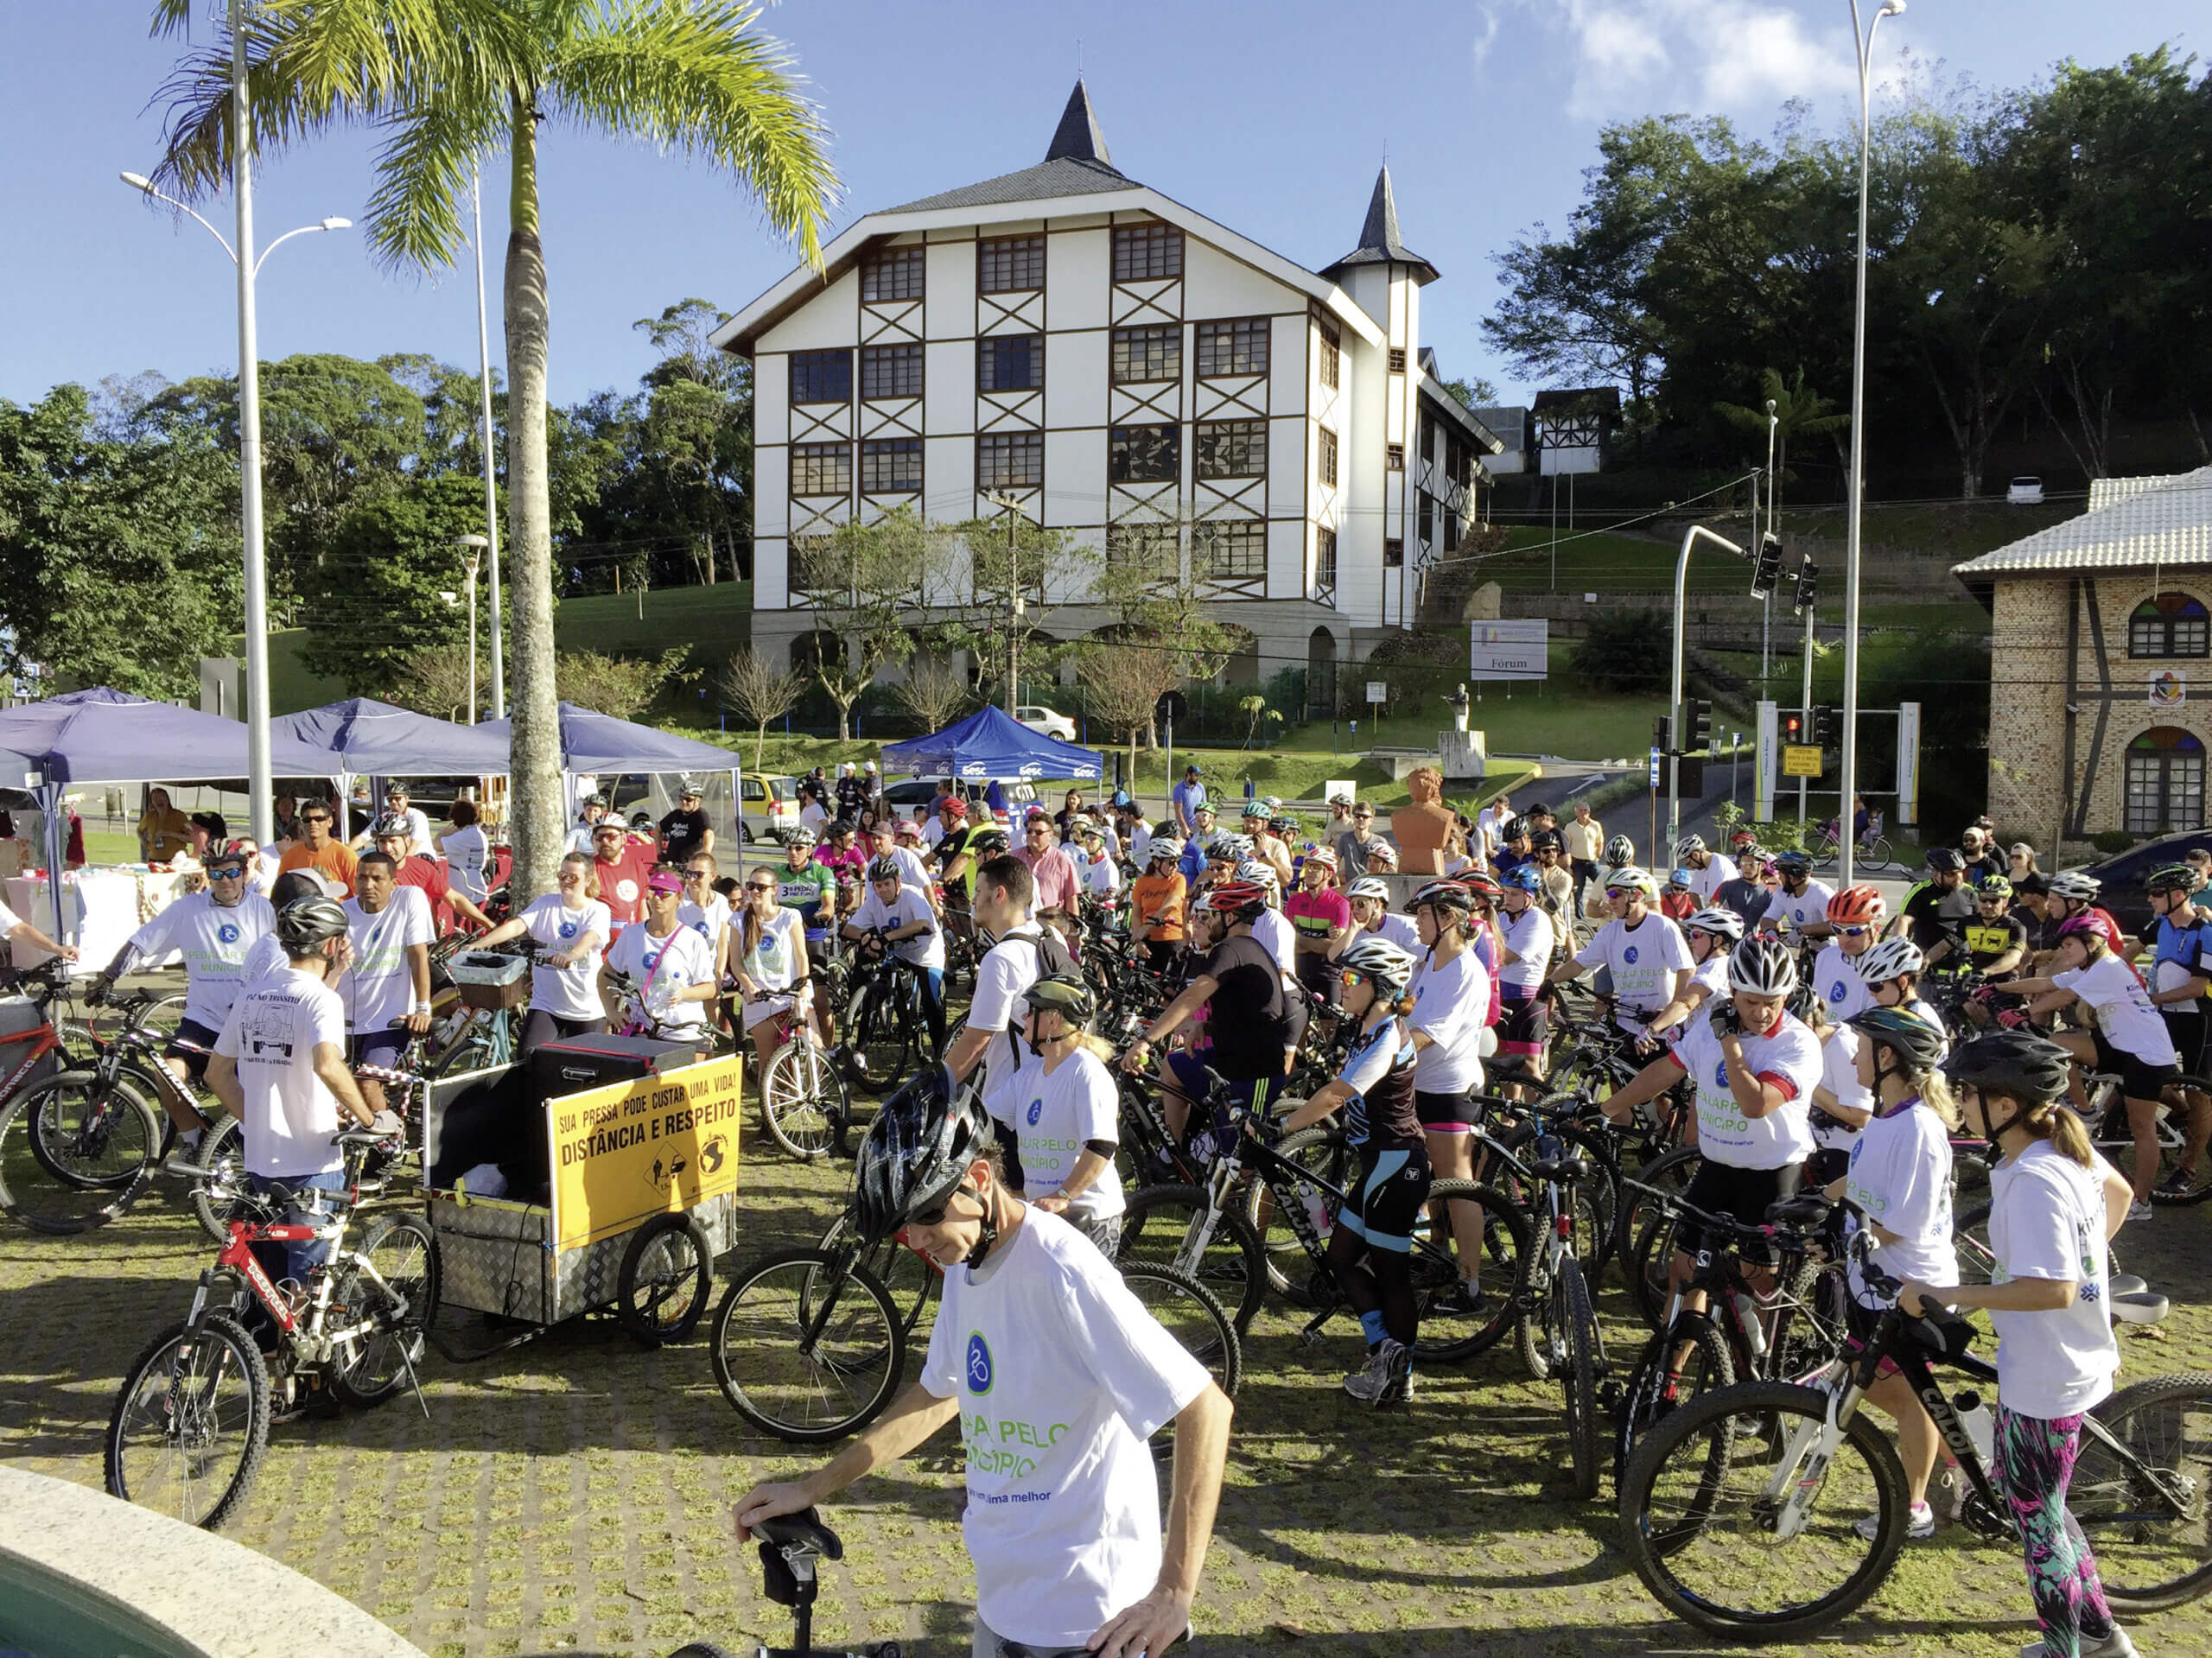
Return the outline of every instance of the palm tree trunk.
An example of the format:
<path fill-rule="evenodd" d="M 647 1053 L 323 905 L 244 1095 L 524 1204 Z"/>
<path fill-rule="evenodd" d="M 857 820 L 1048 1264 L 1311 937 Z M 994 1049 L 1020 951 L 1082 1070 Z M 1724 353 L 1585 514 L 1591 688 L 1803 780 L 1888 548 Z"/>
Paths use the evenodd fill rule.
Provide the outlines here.
<path fill-rule="evenodd" d="M 538 214 L 533 99 L 526 92 L 515 97 L 511 146 L 511 232 L 504 278 L 504 317 L 511 394 L 509 438 L 511 589 L 513 614 L 510 821 L 514 858 L 512 883 L 518 903 L 552 890 L 563 837 L 558 717 L 555 687 L 547 411 L 549 308 Z"/>

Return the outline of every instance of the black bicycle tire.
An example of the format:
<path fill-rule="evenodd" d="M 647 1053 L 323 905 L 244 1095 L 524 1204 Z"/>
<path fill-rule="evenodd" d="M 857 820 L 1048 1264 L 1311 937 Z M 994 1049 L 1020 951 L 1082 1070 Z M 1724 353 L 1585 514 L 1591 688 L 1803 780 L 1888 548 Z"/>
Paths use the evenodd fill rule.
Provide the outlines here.
<path fill-rule="evenodd" d="M 1269 1289 L 1297 1305 L 1311 1305 L 1306 1292 L 1309 1272 L 1289 1273 L 1276 1265 L 1278 1256 L 1294 1264 L 1305 1262 L 1303 1248 L 1290 1228 L 1274 1214 L 1273 1194 L 1266 1183 L 1254 1179 L 1242 1199 L 1243 1215 L 1260 1243 Z M 1340 1190 L 1349 1191 L 1357 1174 L 1357 1152 L 1345 1141 L 1339 1127 L 1321 1123 L 1285 1136 L 1274 1148 L 1278 1154 L 1319 1176 Z M 1329 1153 L 1317 1164 L 1305 1160 L 1304 1153 L 1319 1147 Z M 1283 1241 L 1280 1244 L 1271 1241 L 1279 1229 Z"/>
<path fill-rule="evenodd" d="M 50 1141 L 43 1133 L 32 1133 L 28 1142 L 34 1159 L 50 1178 L 75 1191 L 127 1191 L 143 1180 L 166 1153 L 175 1135 L 174 1127 L 156 1103 L 160 1096 L 138 1086 L 141 1073 L 136 1067 L 119 1065 L 101 1089 L 99 1071 L 97 1065 L 70 1068 L 25 1087 L 24 1094 L 42 1083 L 52 1084 L 65 1076 L 86 1078 L 94 1084 L 100 1096 L 117 1096 L 124 1102 L 127 1109 L 135 1106 L 157 1124 L 157 1130 L 135 1167 L 110 1176 L 90 1177 L 60 1166 L 49 1154 Z M 48 1086 L 41 1098 L 49 1102 L 60 1089 Z"/>
<path fill-rule="evenodd" d="M 781 1250 L 759 1259 L 733 1277 L 715 1317 L 709 1355 L 715 1378 L 726 1398 L 742 1418 L 772 1436 L 796 1444 L 825 1444 L 863 1428 L 887 1407 L 903 1376 L 906 1349 L 906 1331 L 887 1291 L 872 1273 L 814 1248 Z M 840 1296 L 853 1289 L 874 1303 L 882 1316 L 887 1336 L 882 1353 L 868 1356 L 879 1369 L 880 1380 L 860 1408 L 829 1423 L 793 1424 L 779 1419 L 750 1399 L 730 1366 L 729 1331 L 747 1291 L 772 1273 L 795 1267 L 836 1274 Z"/>
<path fill-rule="evenodd" d="M 1656 1329 L 1665 1312 L 1665 1298 L 1652 1293 L 1656 1286 L 1643 1274 L 1651 1234 L 1662 1226 L 1671 1238 L 1675 1223 L 1658 1199 L 1637 1190 L 1631 1200 L 1622 1204 L 1618 1213 L 1617 1245 L 1623 1276 L 1632 1304 L 1648 1328 Z M 1658 1157 L 1636 1177 L 1642 1185 L 1671 1187 L 1678 1195 L 1685 1191 L 1703 1161 L 1695 1147 L 1677 1147 Z"/>
<path fill-rule="evenodd" d="M 1774 1410 L 1824 1420 L 1830 1400 L 1822 1391 L 1773 1382 L 1750 1382 L 1707 1394 L 1656 1427 L 1632 1458 L 1619 1492 L 1620 1547 L 1646 1589 L 1672 1615 L 1700 1629 L 1731 1638 L 1775 1642 L 1815 1636 L 1845 1618 L 1878 1591 L 1894 1568 L 1905 1540 L 1909 1498 L 1904 1469 L 1886 1435 L 1864 1411 L 1854 1413 L 1844 1432 L 1872 1474 L 1880 1500 L 1880 1524 L 1865 1561 L 1837 1591 L 1815 1604 L 1782 1614 L 1746 1613 L 1738 1609 L 1721 1609 L 1678 1586 L 1665 1565 L 1676 1551 L 1656 1547 L 1644 1516 L 1653 1485 L 1671 1453 L 1715 1415 L 1734 1415 L 1749 1410 Z M 1753 1575 L 1771 1579 L 1771 1571 Z"/>
<path fill-rule="evenodd" d="M 869 982 L 856 989 L 847 1007 L 846 1032 L 849 1049 L 857 1060 L 865 1055 L 867 1066 L 857 1072 L 861 1089 L 873 1097 L 880 1097 L 904 1082 L 912 1054 L 912 1034 L 899 1016 L 896 1003 Z M 887 1026 L 888 1037 L 872 1037 L 869 1031 L 880 1023 Z M 882 1046 L 882 1055 L 868 1051 L 873 1046 Z"/>
<path fill-rule="evenodd" d="M 43 1078 L 16 1092 L 0 1110 L 0 1210 L 32 1229 L 48 1236 L 76 1236 L 105 1224 L 129 1208 L 151 1180 L 162 1138 L 159 1124 L 150 1106 L 134 1092 L 118 1092 L 138 1115 L 147 1149 L 139 1164 L 136 1177 L 122 1186 L 90 1186 L 76 1181 L 64 1182 L 71 1190 L 105 1198 L 85 1217 L 60 1219 L 29 1213 L 7 1179 L 8 1142 L 12 1133 L 24 1134 L 33 1162 L 44 1172 L 48 1161 L 35 1149 L 41 1108 L 64 1087 L 83 1089 L 98 1082 L 92 1072 L 65 1071 Z"/>
<path fill-rule="evenodd" d="M 826 1255 L 843 1250 L 855 1250 L 858 1263 L 874 1274 L 890 1294 L 895 1308 L 905 1308 L 903 1327 L 911 1341 L 924 1313 L 941 1286 L 943 1274 L 922 1256 L 903 1245 L 895 1236 L 874 1246 L 859 1246 L 842 1236 L 853 1219 L 849 1210 L 834 1220 L 817 1247 Z M 909 1294 L 904 1284 L 909 1274 L 919 1280 L 918 1293 Z"/>
<path fill-rule="evenodd" d="M 2107 1454 L 2094 1436 L 2083 1434 L 2068 1499 L 2068 1509 L 2089 1540 L 2109 1601 L 2138 1611 L 2165 1610 L 2202 1597 L 2212 1586 L 2212 1560 L 2169 1582 L 2144 1588 L 2131 1586 L 2125 1579 L 2126 1553 L 2101 1522 L 2094 1501 L 2109 1482 L 2100 1478 L 2100 1464 Z M 2089 1413 L 2100 1425 L 2126 1443 L 2117 1426 L 2139 1411 L 2174 1398 L 2193 1397 L 2202 1401 L 2207 1416 L 2212 1416 L 2212 1374 L 2191 1371 L 2148 1378 L 2108 1397 Z M 2194 1477 L 2198 1509 L 2196 1525 L 2202 1529 L 2207 1475 L 2201 1470 Z"/>
<path fill-rule="evenodd" d="M 850 1118 L 850 1104 L 846 1085 L 827 1052 L 810 1045 L 791 1040 L 779 1048 L 762 1069 L 760 1092 L 760 1113 L 763 1128 L 782 1151 L 804 1161 L 818 1160 L 830 1155 L 842 1136 L 841 1124 Z M 780 1070 L 796 1070 L 800 1054 L 811 1055 L 828 1090 L 835 1093 L 834 1109 L 821 1112 L 825 1127 L 824 1139 L 818 1148 L 804 1146 L 791 1136 L 781 1120 L 781 1113 L 771 1104 L 772 1077 Z"/>
<path fill-rule="evenodd" d="M 1566 1373 L 1560 1377 L 1573 1480 L 1577 1495 L 1586 1501 L 1597 1497 L 1601 1485 L 1601 1432 L 1596 1395 L 1597 1349 L 1600 1339 L 1588 1288 L 1579 1261 L 1570 1255 L 1561 1261 L 1558 1289 L 1567 1332 L 1568 1359 Z"/>
<path fill-rule="evenodd" d="M 195 1334 L 213 1336 L 231 1349 L 245 1378 L 247 1420 L 244 1448 L 236 1470 L 214 1505 L 194 1523 L 211 1532 L 221 1529 L 246 1500 L 266 1453 L 271 1413 L 270 1379 L 256 1344 L 232 1318 L 211 1313 L 201 1318 L 197 1332 L 188 1320 L 166 1327 L 151 1340 L 126 1370 L 114 1405 L 105 1439 L 104 1471 L 107 1493 L 124 1500 L 131 1501 L 122 1459 L 125 1408 L 133 1396 L 137 1381 L 179 1341 Z"/>
<path fill-rule="evenodd" d="M 1592 1165 L 1592 1178 L 1572 1188 L 1579 1204 L 1586 1204 L 1589 1223 L 1586 1225 L 1579 1214 L 1575 1229 L 1577 1255 L 1592 1282 L 1599 1279 L 1614 1250 L 1620 1195 L 1618 1167 L 1606 1135 L 1569 1123 L 1544 1132 L 1530 1121 L 1500 1137 L 1500 1144 L 1526 1164 L 1539 1132 L 1554 1133 Z M 1554 1096 L 1538 1104 L 1539 1111 L 1563 1097 Z"/>
<path fill-rule="evenodd" d="M 1210 1197 L 1205 1189 L 1192 1185 L 1173 1184 L 1143 1187 L 1128 1196 L 1122 1217 L 1122 1231 L 1116 1254 L 1116 1265 L 1140 1260 L 1155 1261 L 1195 1277 L 1210 1290 L 1217 1280 L 1211 1270 L 1194 1274 L 1172 1259 L 1134 1253 L 1146 1247 L 1147 1221 L 1155 1210 L 1183 1209 L 1193 1217 L 1209 1205 Z M 1239 1337 L 1246 1335 L 1264 1299 L 1268 1280 L 1262 1245 L 1239 1207 L 1225 1206 L 1217 1218 L 1213 1246 L 1229 1242 L 1242 1267 L 1234 1301 L 1217 1295 L 1225 1306 L 1233 1306 L 1233 1318 Z M 1154 1244 L 1165 1243 L 1172 1253 L 1179 1248 L 1185 1229 L 1181 1223 L 1168 1221 L 1165 1237 L 1155 1233 Z M 1210 1248 L 1202 1267 L 1215 1260 L 1214 1248 Z"/>
<path fill-rule="evenodd" d="M 243 1165 L 243 1128 L 238 1119 L 225 1115 L 206 1131 L 193 1166 L 202 1171 L 213 1171 L 227 1158 L 237 1166 L 237 1185 L 242 1186 L 245 1178 Z M 195 1179 L 191 1185 L 191 1204 L 201 1229 L 219 1243 L 229 1242 L 229 1224 L 233 1217 L 233 1205 L 218 1209 L 212 1197 L 217 1184 L 206 1179 Z"/>
<path fill-rule="evenodd" d="M 1416 1335 L 1414 1357 L 1426 1362 L 1462 1363 L 1488 1350 L 1503 1338 L 1522 1316 L 1533 1231 L 1527 1214 L 1503 1191 L 1482 1183 L 1448 1180 L 1432 1183 L 1428 1202 L 1475 1201 L 1484 1212 L 1484 1269 L 1492 1310 L 1485 1324 L 1470 1336 L 1441 1340 L 1433 1334 Z M 1433 1236 L 1416 1236 L 1413 1254 L 1419 1295 L 1420 1267 L 1440 1258 L 1457 1279 L 1456 1256 Z M 1499 1231 L 1505 1232 L 1515 1249 L 1508 1283 L 1500 1284 L 1496 1246 Z M 1423 1323 L 1433 1330 L 1423 1307 Z"/>
<path fill-rule="evenodd" d="M 1126 1284 L 1133 1280 L 1166 1283 L 1191 1299 L 1206 1312 L 1216 1328 L 1216 1344 L 1212 1350 L 1191 1354 L 1207 1369 L 1224 1394 L 1233 1399 L 1240 1387 L 1243 1372 L 1242 1344 L 1234 1323 L 1217 1297 L 1189 1275 L 1158 1262 L 1141 1261 L 1116 1263 Z"/>
<path fill-rule="evenodd" d="M 637 1228 L 625 1250 L 618 1274 L 614 1307 L 618 1321 L 639 1345 L 650 1350 L 683 1342 L 696 1331 L 712 1298 L 714 1249 L 703 1226 L 692 1213 L 656 1215 Z M 690 1262 L 681 1268 L 681 1276 L 692 1281 L 692 1293 L 671 1320 L 658 1316 L 662 1299 L 639 1300 L 639 1275 L 648 1252 L 664 1238 L 683 1238 L 691 1254 Z"/>
<path fill-rule="evenodd" d="M 435 1314 L 442 1279 L 441 1260 L 435 1235 L 426 1218 L 410 1212 L 382 1216 L 367 1229 L 355 1253 L 368 1260 L 397 1231 L 417 1235 L 423 1247 L 423 1275 L 404 1319 L 392 1319 L 383 1305 L 377 1314 L 380 1337 L 397 1335 L 408 1363 L 395 1365 L 391 1374 L 372 1385 L 358 1380 L 366 1348 L 358 1348 L 351 1360 L 334 1366 L 330 1378 L 332 1392 L 343 1404 L 356 1409 L 372 1408 L 395 1395 L 406 1382 L 409 1366 L 419 1364 L 427 1349 L 427 1331 Z"/>
<path fill-rule="evenodd" d="M 1681 1399 L 1663 1401 L 1657 1395 L 1664 1379 L 1664 1361 L 1675 1348 L 1687 1344 L 1699 1350 L 1694 1359 L 1684 1366 L 1682 1375 L 1691 1374 L 1691 1364 L 1702 1363 L 1705 1380 L 1689 1392 L 1691 1400 L 1738 1382 L 1729 1346 L 1707 1316 L 1697 1312 L 1680 1315 L 1669 1331 L 1654 1331 L 1647 1340 L 1622 1389 L 1614 1429 L 1613 1469 L 1617 1487 L 1624 1480 L 1628 1464 L 1638 1445 L 1660 1420 L 1681 1407 Z"/>

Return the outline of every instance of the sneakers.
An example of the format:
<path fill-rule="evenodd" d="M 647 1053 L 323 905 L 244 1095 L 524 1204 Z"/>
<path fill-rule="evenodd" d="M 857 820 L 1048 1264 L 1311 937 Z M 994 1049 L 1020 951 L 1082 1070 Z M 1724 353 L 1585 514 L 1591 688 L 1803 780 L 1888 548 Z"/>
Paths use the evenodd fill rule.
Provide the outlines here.
<path fill-rule="evenodd" d="M 2187 1168 L 2177 1167 L 2157 1186 L 2159 1191 L 2174 1196 L 2187 1196 L 2195 1190 L 2198 1177 L 2196 1172 Z"/>
<path fill-rule="evenodd" d="M 1935 1510 L 1924 1502 L 1910 1506 L 1906 1537 L 1910 1540 L 1925 1540 L 1933 1538 L 1936 1527 Z M 1878 1513 L 1866 1515 L 1854 1522 L 1853 1530 L 1860 1539 L 1869 1541 L 1876 1540 L 1880 1530 L 1881 1515 Z"/>
<path fill-rule="evenodd" d="M 1931 1494 L 1940 1518 L 1947 1523 L 1960 1523 L 1962 1520 L 1973 1488 L 1962 1468 L 1955 1464 L 1948 1464 L 1939 1471 L 1937 1485 Z"/>
<path fill-rule="evenodd" d="M 2126 1219 L 2130 1222 L 2148 1221 L 2154 1214 L 2153 1207 L 2147 1200 L 2139 1199 L 2131 1203 Z"/>
<path fill-rule="evenodd" d="M 2079 1647 L 2080 1658 L 2139 1658 L 2138 1651 L 2125 1630 L 2115 1623 L 2107 1636 L 2101 1640 L 2092 1640 L 2085 1633 L 2081 1638 Z M 2050 1658 L 2050 1649 L 2045 1642 L 2039 1639 L 2021 1649 L 2021 1658 Z"/>
<path fill-rule="evenodd" d="M 1442 1316 L 1471 1315 L 1487 1311 L 1487 1297 L 1478 1280 L 1460 1279 L 1452 1289 L 1440 1293 L 1425 1309 L 1427 1313 Z"/>
<path fill-rule="evenodd" d="M 1344 1376 L 1343 1389 L 1356 1400 L 1377 1407 L 1409 1400 L 1413 1393 L 1410 1350 L 1387 1336 L 1377 1349 L 1371 1352 L 1364 1367 Z"/>

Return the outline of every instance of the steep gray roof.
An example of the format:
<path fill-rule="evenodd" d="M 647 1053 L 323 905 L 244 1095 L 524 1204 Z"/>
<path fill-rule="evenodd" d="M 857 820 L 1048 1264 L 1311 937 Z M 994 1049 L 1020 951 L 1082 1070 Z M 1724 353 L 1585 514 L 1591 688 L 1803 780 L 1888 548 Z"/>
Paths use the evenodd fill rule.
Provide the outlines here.
<path fill-rule="evenodd" d="M 1047 151 L 1046 161 L 1065 158 L 1098 162 L 1111 167 L 1110 156 L 1101 128 L 1089 98 L 1085 84 L 1078 78 Z"/>
<path fill-rule="evenodd" d="M 2129 480 L 2104 480 L 2106 488 L 2093 487 L 2090 511 L 1952 568 L 1954 575 L 1970 581 L 1993 577 L 2164 565 L 2212 566 L 2212 466 L 2185 473 Z"/>
<path fill-rule="evenodd" d="M 894 213 L 988 206 L 1019 200 L 1083 195 L 1142 187 L 1104 162 L 1058 156 L 1034 166 L 887 209 Z"/>
<path fill-rule="evenodd" d="M 1390 175 L 1386 164 L 1380 169 L 1363 227 L 1359 246 L 1329 266 L 1321 274 L 1331 276 L 1338 270 L 1352 265 L 1383 263 L 1401 263 L 1414 267 L 1418 279 L 1424 283 L 1436 279 L 1440 274 L 1427 260 L 1405 248 L 1401 239 Z"/>

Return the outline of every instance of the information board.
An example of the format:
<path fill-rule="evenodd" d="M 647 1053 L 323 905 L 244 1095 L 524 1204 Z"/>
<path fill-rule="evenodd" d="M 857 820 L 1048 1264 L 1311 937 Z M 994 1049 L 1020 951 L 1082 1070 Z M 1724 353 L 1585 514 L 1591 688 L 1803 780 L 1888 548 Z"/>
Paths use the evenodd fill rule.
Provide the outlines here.
<path fill-rule="evenodd" d="M 740 1057 L 730 1055 L 668 1072 L 555 1098 L 547 1106 L 556 1248 L 573 1249 L 630 1229 L 655 1214 L 687 1211 L 709 1197 L 734 1193 L 737 1184 L 742 1072 Z"/>
<path fill-rule="evenodd" d="M 1542 680 L 1548 677 L 1548 620 L 1541 619 L 1476 621 L 1471 626 L 1470 677 L 1478 681 Z"/>

